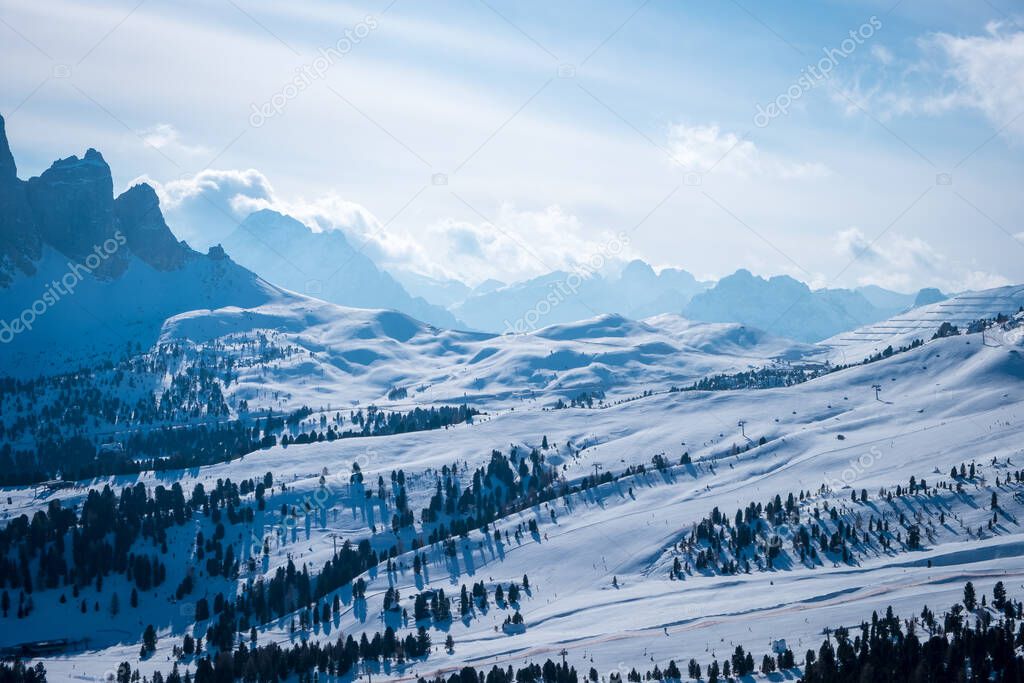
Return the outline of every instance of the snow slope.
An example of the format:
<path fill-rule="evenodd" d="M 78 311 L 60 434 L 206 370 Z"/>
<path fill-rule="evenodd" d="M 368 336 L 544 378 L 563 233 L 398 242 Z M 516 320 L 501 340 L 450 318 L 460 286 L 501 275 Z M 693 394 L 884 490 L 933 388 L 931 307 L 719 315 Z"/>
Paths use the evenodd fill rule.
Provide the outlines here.
<path fill-rule="evenodd" d="M 434 403 L 468 400 L 488 408 L 512 407 L 529 399 L 547 403 L 585 391 L 599 390 L 622 397 L 648 389 L 665 389 L 716 372 L 737 371 L 770 362 L 773 357 L 793 358 L 815 349 L 729 324 L 688 323 L 672 317 L 643 323 L 608 315 L 564 325 L 554 325 L 525 335 L 494 335 L 436 329 L 396 312 L 348 309 L 311 299 L 263 305 L 252 309 L 231 308 L 186 313 L 167 320 L 160 341 L 185 340 L 201 345 L 229 335 L 250 335 L 262 331 L 276 339 L 275 343 L 296 345 L 308 352 L 288 362 L 244 371 L 230 390 L 253 404 L 259 392 L 272 390 L 293 396 L 289 405 L 338 405 L 359 401 L 387 405 L 386 392 L 393 387 L 408 388 L 409 397 L 401 402 Z"/>
<path fill-rule="evenodd" d="M 844 356 L 852 362 L 881 351 L 890 344 L 896 347 L 908 344 L 915 339 L 929 340 L 943 322 L 949 322 L 963 330 L 973 321 L 985 318 L 994 318 L 1001 313 L 1008 316 L 1015 314 L 1024 304 L 1024 286 L 1015 285 L 980 291 L 963 293 L 941 301 L 913 309 L 883 321 L 859 327 L 851 331 L 838 334 L 820 343 L 824 346 L 835 349 L 834 357 L 841 362 Z M 993 337 L 990 343 L 999 343 L 1000 339 Z"/>
<path fill-rule="evenodd" d="M 257 539 L 275 528 L 279 504 L 322 496 L 323 508 L 283 539 L 257 574 L 270 573 L 288 557 L 317 566 L 330 556 L 334 533 L 348 539 L 371 538 L 383 548 L 395 541 L 374 510 L 361 505 L 346 481 L 351 462 L 360 462 L 369 482 L 399 466 L 407 473 L 413 510 L 421 509 L 432 492 L 433 472 L 450 463 L 485 464 L 492 448 L 507 451 L 510 443 L 535 448 L 545 435 L 553 445 L 546 455 L 573 482 L 600 468 L 614 473 L 664 452 L 673 461 L 688 450 L 695 464 L 636 476 L 552 502 L 557 522 L 543 505 L 512 515 L 495 526 L 509 532 L 535 518 L 540 532 L 519 542 L 495 543 L 477 531 L 461 542 L 455 562 L 432 549 L 424 575 L 410 572 L 411 554 L 397 558 L 405 567 L 393 579 L 405 597 L 437 586 L 455 594 L 460 584 L 508 582 L 528 573 L 533 593 L 521 601 L 527 632 L 509 636 L 495 629 L 510 611 L 497 606 L 446 626 L 456 642 L 453 656 L 438 648 L 428 660 L 381 674 L 399 680 L 461 665 L 517 664 L 557 657 L 563 647 L 578 666 L 592 663 L 603 674 L 617 668 L 726 657 L 739 642 L 759 656 L 774 638 L 785 637 L 797 655 L 821 642 L 823 627 L 854 624 L 889 605 L 904 615 L 917 614 L 925 603 L 937 611 L 960 599 L 964 580 L 973 580 L 981 593 L 1002 579 L 1014 594 L 1024 582 L 1022 507 L 1007 484 L 996 489 L 994 479 L 1024 462 L 1018 426 L 1024 415 L 1024 346 L 988 347 L 974 335 L 937 340 L 915 350 L 787 388 L 758 391 L 659 394 L 601 409 L 518 410 L 447 430 L 270 449 L 233 462 L 189 471 L 141 475 L 146 483 L 180 481 L 184 488 L 230 475 L 235 480 L 270 472 L 290 489 L 270 495 L 265 518 L 256 519 Z M 813 507 L 826 499 L 854 514 L 936 513 L 947 509 L 947 523 L 922 550 L 873 554 L 850 565 L 787 568 L 729 576 L 694 574 L 675 582 L 661 569 L 670 546 L 716 506 L 724 512 L 799 490 L 817 491 L 824 482 L 833 488 L 806 504 Z M 40 593 L 36 597 L 38 614 L 24 634 L 5 631 L 6 644 L 27 636 L 92 635 L 94 641 L 80 654 L 46 659 L 47 670 L 61 678 L 87 680 L 137 655 L 139 635 L 91 634 L 92 623 Z M 341 619 L 301 635 L 289 633 L 287 618 L 260 628 L 260 643 L 380 631 L 381 599 L 390 582 L 383 571 L 368 575 L 367 605 L 357 606 L 344 591 Z M 927 477 L 934 487 L 954 465 L 974 461 L 981 475 L 960 494 L 902 499 L 890 504 L 878 499 L 877 489 Z M 141 669 L 170 668 L 166 657 L 182 633 L 181 609 L 158 596 L 143 603 L 141 621 L 156 620 L 162 632 L 157 654 Z M 9 490 L 8 515 L 40 509 L 54 495 L 74 501 L 96 480 L 69 491 Z M 991 514 L 985 507 L 990 490 L 999 490 L 1007 512 L 994 532 L 973 533 Z M 736 425 L 742 419 L 747 437 L 767 443 L 734 455 L 745 440 Z M 871 492 L 869 504 L 850 503 L 847 486 Z M 872 384 L 884 386 L 877 401 Z M 434 630 L 435 644 L 446 634 Z"/>
<path fill-rule="evenodd" d="M 0 357 L 0 374 L 22 376 L 55 373 L 107 358 L 137 344 L 146 349 L 156 342 L 167 319 L 186 310 L 217 309 L 228 305 L 254 307 L 270 301 L 298 301 L 299 297 L 273 286 L 227 259 L 218 259 L 196 254 L 186 260 L 182 267 L 168 271 L 159 271 L 133 256 L 128 258 L 126 270 L 116 279 L 104 279 L 87 275 L 76 285 L 72 294 L 61 298 L 31 319 L 31 328 L 12 336 Z M 53 281 L 60 281 L 69 271 L 68 260 L 46 246 L 33 275 L 16 278 L 3 292 L 0 320 L 12 321 L 41 300 Z"/>

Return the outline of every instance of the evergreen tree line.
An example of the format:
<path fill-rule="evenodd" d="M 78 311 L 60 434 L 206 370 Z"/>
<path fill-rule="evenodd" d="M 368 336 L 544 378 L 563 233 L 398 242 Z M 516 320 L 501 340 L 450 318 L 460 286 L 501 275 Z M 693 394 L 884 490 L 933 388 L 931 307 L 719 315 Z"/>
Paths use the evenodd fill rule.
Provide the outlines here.
<path fill-rule="evenodd" d="M 362 663 L 377 668 L 385 664 L 403 665 L 407 662 L 425 659 L 433 647 L 429 634 L 423 626 L 401 638 L 389 625 L 383 633 L 377 632 L 369 639 L 365 633 L 357 640 L 350 635 L 343 639 L 340 635 L 335 643 L 304 642 L 285 647 L 273 642 L 263 645 L 241 642 L 233 650 L 230 646 L 214 654 L 208 653 L 195 659 L 195 670 L 180 674 L 177 662 L 169 673 L 155 672 L 152 683 L 223 683 L 233 681 L 243 681 L 255 683 L 273 683 L 293 676 L 304 682 L 312 680 L 315 672 L 332 676 L 343 676 Z M 126 683 L 131 679 L 131 668 L 127 661 L 119 666 L 118 676 L 124 676 Z"/>
<path fill-rule="evenodd" d="M 140 429 L 129 432 L 112 450 L 81 435 L 64 436 L 57 430 L 36 438 L 34 448 L 16 450 L 9 441 L 0 446 L 0 486 L 26 485 L 60 477 L 67 482 L 103 476 L 190 468 L 225 462 L 278 444 L 278 433 L 285 429 L 282 420 L 268 416 L 264 420 L 245 418 L 223 421 L 216 424 L 182 425 L 166 425 L 156 429 Z M 280 434 L 282 445 L 303 444 L 350 438 L 387 435 L 444 428 L 471 420 L 481 412 L 467 405 L 418 408 L 408 412 L 383 412 L 371 407 L 365 418 L 360 410 L 354 429 L 341 430 L 333 427 Z"/>
<path fill-rule="evenodd" d="M 705 377 L 686 387 L 672 387 L 669 392 L 688 391 L 718 391 L 752 389 L 766 389 L 793 386 L 836 372 L 860 365 L 865 365 L 879 361 L 901 353 L 921 347 L 925 343 L 920 339 L 915 339 L 908 345 L 903 345 L 895 349 L 891 344 L 883 350 L 864 358 L 860 363 L 835 365 L 827 362 L 823 365 L 786 366 L 787 367 L 773 366 L 730 374 L 723 373 Z"/>
<path fill-rule="evenodd" d="M 50 501 L 46 509 L 35 512 L 31 519 L 24 513 L 0 529 L 0 588 L 4 589 L 2 601 L 5 617 L 10 603 L 8 589 L 18 590 L 24 595 L 31 595 L 35 588 L 45 589 L 72 586 L 76 598 L 80 589 L 92 583 L 101 591 L 103 578 L 111 573 L 124 574 L 143 592 L 162 583 L 166 570 L 161 557 L 167 555 L 167 528 L 185 525 L 197 512 L 214 520 L 223 537 L 222 514 L 232 523 L 253 519 L 252 509 L 241 505 L 241 497 L 254 492 L 258 507 L 263 508 L 265 491 L 272 485 L 272 475 L 268 472 L 261 481 L 249 479 L 237 484 L 228 479 L 219 480 L 208 494 L 201 483 L 197 483 L 187 500 L 180 484 L 176 482 L 169 487 L 158 485 L 151 490 L 141 482 L 121 489 L 119 495 L 107 484 L 101 490 L 91 489 L 78 512 L 56 500 Z M 140 539 L 150 541 L 156 548 L 153 555 L 135 553 L 131 550 Z"/>
<path fill-rule="evenodd" d="M 1024 656 L 1019 651 L 1024 645 L 1024 605 L 1007 597 L 1004 584 L 996 583 L 990 603 L 983 595 L 979 604 L 975 588 L 969 581 L 964 587 L 964 599 L 938 618 L 926 605 L 919 616 L 900 620 L 889 606 L 882 617 L 876 611 L 853 632 L 843 625 L 827 631 L 819 649 L 808 649 L 803 662 L 802 683 L 859 683 L 863 681 L 888 681 L 914 683 L 957 681 L 1024 681 Z M 330 643 L 304 642 L 287 647 L 240 642 L 236 648 L 198 657 L 193 672 L 180 673 L 177 663 L 168 674 L 154 673 L 153 683 L 217 683 L 228 681 L 270 683 L 293 676 L 306 683 L 317 673 L 340 677 L 361 663 L 376 669 L 389 662 L 398 665 L 428 656 L 432 647 L 429 635 L 423 627 L 401 639 L 390 627 L 369 639 L 364 633 L 358 642 L 352 636 Z M 543 665 L 531 664 L 518 669 L 493 667 L 487 671 L 468 666 L 449 674 L 417 679 L 423 683 L 580 683 L 575 667 L 547 660 Z M 758 669 L 753 655 L 738 645 L 732 655 L 721 663 L 716 659 L 703 667 L 694 659 L 689 660 L 685 678 L 713 683 L 758 672 L 764 674 L 796 669 L 792 651 L 762 656 Z M 44 683 L 46 670 L 16 662 L 0 664 L 0 683 Z M 683 681 L 684 673 L 672 659 L 663 671 L 658 665 L 642 674 L 634 668 L 626 674 L 627 681 Z M 118 681 L 140 680 L 126 661 L 118 668 Z M 586 678 L 593 683 L 599 681 L 599 673 L 592 667 Z M 613 672 L 609 683 L 621 683 L 621 673 Z"/>

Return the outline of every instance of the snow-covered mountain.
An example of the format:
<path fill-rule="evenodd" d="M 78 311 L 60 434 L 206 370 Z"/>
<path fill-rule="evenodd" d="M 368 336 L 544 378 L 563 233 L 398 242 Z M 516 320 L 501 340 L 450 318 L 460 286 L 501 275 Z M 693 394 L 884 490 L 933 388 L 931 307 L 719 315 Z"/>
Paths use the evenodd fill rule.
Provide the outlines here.
<path fill-rule="evenodd" d="M 656 273 L 651 266 L 637 259 L 625 266 L 617 277 L 590 272 L 584 273 L 558 271 L 514 284 L 489 288 L 477 288 L 471 296 L 451 307 L 452 312 L 475 329 L 496 332 L 525 332 L 547 325 L 570 322 L 604 314 L 614 314 L 636 319 L 664 313 L 679 313 L 692 296 L 706 288 L 709 283 L 698 282 L 691 274 L 683 270 L 668 268 Z"/>
<path fill-rule="evenodd" d="M 636 259 L 627 264 L 618 275 L 557 271 L 513 284 L 488 283 L 472 289 L 455 280 L 441 281 L 409 273 L 398 277 L 409 289 L 446 308 L 474 329 L 495 332 L 527 332 L 546 325 L 565 323 L 602 314 L 614 314 L 637 320 L 661 314 L 683 314 L 692 319 L 708 322 L 733 322 L 807 342 L 817 341 L 871 322 L 879 321 L 944 297 L 938 290 L 923 290 L 917 295 L 899 293 L 873 285 L 851 289 L 810 289 L 806 284 L 785 275 L 764 279 L 742 269 L 718 282 L 700 281 L 683 269 L 666 268 L 656 272 L 649 264 Z"/>
<path fill-rule="evenodd" d="M 56 161 L 47 171 L 26 181 L 18 179 L 3 124 L 0 119 L 0 247 L 3 251 L 0 275 L 0 339 L 4 343 L 0 371 L 6 374 L 32 375 L 131 348 L 148 348 L 157 338 L 166 318 L 186 311 L 234 306 L 254 306 L 292 296 L 231 261 L 220 248 L 201 255 L 175 239 L 163 219 L 155 191 L 142 183 L 114 198 L 110 170 L 100 153 L 91 148 L 81 158 L 74 156 Z"/>
<path fill-rule="evenodd" d="M 929 340 L 943 323 L 948 323 L 961 331 L 966 330 L 974 322 L 983 319 L 993 319 L 1000 315 L 1013 317 L 1024 305 L 1024 286 L 1013 285 L 981 291 L 961 293 L 947 298 L 936 290 L 923 290 L 917 297 L 918 301 L 938 300 L 914 307 L 890 318 L 837 334 L 821 342 L 821 346 L 835 350 L 834 361 L 844 362 L 843 358 L 855 360 L 881 352 L 888 346 L 898 347 L 907 345 L 916 339 Z M 998 336 L 1000 332 L 989 333 Z"/>
<path fill-rule="evenodd" d="M 915 619 L 925 605 L 939 614 L 962 601 L 967 579 L 981 595 L 991 596 L 998 580 L 1018 599 L 1024 537 L 1015 521 L 1022 516 L 1018 419 L 1024 405 L 1022 339 L 984 346 L 975 335 L 940 338 L 913 350 L 797 385 L 757 391 L 661 392 L 602 407 L 550 410 L 526 403 L 450 429 L 268 448 L 231 463 L 38 487 L 8 487 L 5 516 L 29 519 L 58 499 L 66 509 L 79 509 L 91 489 L 179 485 L 186 498 L 200 483 L 209 493 L 225 482 L 263 482 L 270 471 L 273 484 L 257 493 L 244 487 L 234 511 L 213 519 L 197 508 L 185 522 L 165 529 L 166 553 L 145 537 L 131 547 L 166 563 L 167 579 L 129 601 L 134 581 L 115 571 L 77 591 L 37 585 L 31 614 L 0 636 L 0 647 L 68 639 L 67 652 L 37 654 L 55 680 L 72 680 L 115 669 L 123 660 L 144 672 L 196 669 L 196 656 L 180 654 L 184 634 L 205 636 L 220 616 L 197 606 L 221 593 L 234 596 L 291 572 L 317 579 L 343 539 L 381 553 L 368 570 L 357 572 L 365 593 L 348 582 L 316 592 L 315 606 L 328 605 L 329 618 L 311 619 L 306 604 L 288 600 L 281 615 L 249 616 L 258 647 L 326 643 L 392 628 L 402 639 L 422 626 L 435 644 L 427 657 L 370 663 L 372 674 L 384 681 L 452 673 L 467 665 L 513 667 L 564 657 L 579 670 L 618 671 L 727 660 L 739 645 L 756 657 L 791 648 L 797 669 L 751 680 L 797 679 L 804 656 L 839 626 L 855 626 L 892 606 L 897 617 Z M 505 495 L 509 506 L 489 526 L 414 545 L 464 515 L 457 510 L 421 521 L 442 482 L 442 499 L 457 499 L 462 491 L 491 490 L 492 473 L 515 452 L 537 473 L 555 473 L 550 499 L 518 501 L 519 474 Z M 649 334 L 657 320 L 641 324 L 606 317 L 589 324 L 550 327 L 539 338 L 570 341 L 593 336 L 611 340 Z M 401 317 L 366 318 L 326 342 L 327 347 L 365 335 L 414 344 L 424 331 Z M 442 589 L 453 598 L 454 618 L 415 617 L 413 598 Z M 176 321 L 174 334 L 199 334 L 212 317 L 197 313 Z M 459 589 L 480 584 L 489 592 L 486 605 L 477 597 L 460 612 Z M 153 655 L 138 657 L 145 623 L 157 629 Z M 411 526 L 389 526 L 401 499 L 416 516 Z M 1001 616 L 989 599 L 969 610 L 996 623 Z M 518 584 L 517 599 L 495 598 L 496 585 Z M 753 544 L 737 545 L 738 519 L 749 525 Z M 720 325 L 729 339 L 744 339 L 736 326 Z M 661 319 L 664 328 L 689 329 L 685 321 Z M 220 567 L 225 555 L 239 564 L 225 573 Z M 523 628 L 502 627 L 517 612 Z M 396 587 L 402 598 L 397 610 L 389 606 Z M 200 559 L 196 533 L 208 540 Z M 965 463 L 970 474 L 949 476 Z"/>
<path fill-rule="evenodd" d="M 351 245 L 341 230 L 315 231 L 292 217 L 265 209 L 250 214 L 223 242 L 224 249 L 239 263 L 282 287 L 345 306 L 380 309 L 394 309 L 439 327 L 456 328 L 461 326 L 458 320 L 442 307 L 432 305 L 420 297 L 413 297 L 389 274 L 377 268 L 370 258 Z"/>
<path fill-rule="evenodd" d="M 520 335 L 442 329 L 397 311 L 347 307 L 271 285 L 215 247 L 204 256 L 173 238 L 151 187 L 139 185 L 114 198 L 109 168 L 96 150 L 58 161 L 38 178 L 19 180 L 0 120 L 0 476 L 19 476 L 0 489 L 0 656 L 44 664 L 50 680 L 251 680 L 269 677 L 350 681 L 357 670 L 382 680 L 479 681 L 468 667 L 492 667 L 493 681 L 677 680 L 672 668 L 746 667 L 745 651 L 764 663 L 741 680 L 797 680 L 818 652 L 855 660 L 845 629 L 874 620 L 873 630 L 905 628 L 912 636 L 884 635 L 879 650 L 906 646 L 921 673 L 930 662 L 921 655 L 972 628 L 994 627 L 973 649 L 1002 638 L 995 654 L 1024 671 L 1015 629 L 1024 578 L 1024 489 L 1019 424 L 1024 413 L 1024 285 L 946 296 L 926 289 L 913 298 L 879 289 L 814 291 L 790 277 L 764 280 L 742 270 L 707 291 L 689 275 L 633 262 L 618 279 L 588 278 L 573 297 L 547 299 L 563 285 L 557 274 L 518 285 L 485 282 L 458 305 L 486 321 L 538 312 Z M 264 211 L 253 216 L 234 247 L 267 268 L 249 237 L 290 246 L 276 257 L 321 280 L 350 249 L 340 233 L 317 236 L 285 216 Z M 368 263 L 345 273 L 397 284 Z M 779 334 L 819 338 L 832 329 L 840 333 L 812 345 Z M 588 303 L 632 312 L 587 314 Z M 506 678 L 505 669 L 530 666 L 530 675 Z M 734 320 L 701 323 L 678 314 L 700 315 Z M 999 663 L 983 652 L 974 671 Z M 562 657 L 577 673 L 554 669 Z"/>
<path fill-rule="evenodd" d="M 879 307 L 872 304 L 865 294 L 857 290 L 831 289 L 812 290 L 806 284 L 788 276 L 775 276 L 765 279 L 742 269 L 722 279 L 713 287 L 694 296 L 684 309 L 687 317 L 704 321 L 739 322 L 771 332 L 778 335 L 809 342 L 819 341 L 838 333 L 887 318 L 905 307 Z"/>

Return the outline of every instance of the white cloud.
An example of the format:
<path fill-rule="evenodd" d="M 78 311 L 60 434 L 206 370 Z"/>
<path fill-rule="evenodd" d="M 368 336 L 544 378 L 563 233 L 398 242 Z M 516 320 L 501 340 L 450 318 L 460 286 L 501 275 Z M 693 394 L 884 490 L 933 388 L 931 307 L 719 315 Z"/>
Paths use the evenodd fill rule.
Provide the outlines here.
<path fill-rule="evenodd" d="M 670 126 L 668 137 L 668 148 L 677 164 L 689 171 L 704 173 L 723 173 L 744 177 L 768 175 L 788 179 L 823 177 L 829 175 L 829 169 L 823 164 L 816 162 L 797 162 L 761 152 L 751 140 L 738 137 L 735 133 L 722 131 L 717 124 L 691 126 L 681 123 Z"/>
<path fill-rule="evenodd" d="M 198 248 L 205 248 L 224 239 L 250 213 L 263 209 L 271 209 L 295 217 L 315 230 L 337 229 L 357 235 L 372 231 L 378 222 L 371 212 L 358 204 L 344 200 L 334 195 L 323 196 L 311 201 L 300 200 L 290 201 L 279 196 L 265 175 L 256 169 L 236 170 L 211 170 L 163 183 L 144 177 L 133 180 L 132 184 L 145 181 L 154 187 L 159 197 L 169 225 L 176 234 Z"/>
<path fill-rule="evenodd" d="M 192 176 L 185 177 L 162 184 L 151 180 L 146 181 L 154 186 L 165 209 L 169 211 L 178 210 L 188 203 L 204 197 L 210 200 L 218 200 L 230 208 L 239 197 L 246 197 L 251 199 L 272 197 L 273 191 L 265 175 L 254 169 L 246 170 L 205 170 Z"/>
<path fill-rule="evenodd" d="M 190 145 L 183 142 L 180 132 L 173 125 L 165 123 L 159 123 L 138 133 L 145 143 L 159 150 L 164 151 L 174 156 L 186 155 L 190 156 L 207 155 L 211 153 L 206 147 L 199 145 Z"/>
<path fill-rule="evenodd" d="M 992 288 L 1011 283 L 1001 275 L 965 266 L 937 251 L 927 242 L 917 237 L 911 237 L 898 233 L 890 233 L 873 242 L 858 228 L 852 227 L 836 233 L 836 250 L 839 255 L 854 262 L 855 271 L 860 273 L 857 279 L 859 285 L 875 284 L 900 291 L 910 291 L 920 286 L 935 286 L 947 292 Z"/>
<path fill-rule="evenodd" d="M 206 170 L 194 175 L 162 183 L 145 176 L 134 179 L 129 184 L 148 182 L 157 193 L 168 224 L 176 236 L 187 241 L 195 248 L 203 249 L 224 239 L 248 213 L 239 210 L 239 202 L 273 198 L 273 189 L 263 174 L 254 169 L 242 170 Z"/>
<path fill-rule="evenodd" d="M 883 65 L 888 65 L 892 63 L 894 58 L 893 53 L 883 45 L 875 43 L 870 47 L 870 51 L 873 57 Z"/>
<path fill-rule="evenodd" d="M 882 66 L 863 70 L 837 87 L 831 98 L 850 115 L 859 115 L 862 107 L 883 120 L 909 115 L 939 116 L 955 110 L 976 110 L 983 114 L 993 128 L 1001 131 L 1009 138 L 1018 142 L 1024 141 L 1024 63 L 1024 33 L 1016 24 L 989 23 L 984 34 L 961 36 L 940 32 L 927 35 L 916 41 L 920 53 L 900 60 L 884 47 L 872 46 L 872 53 Z"/>
<path fill-rule="evenodd" d="M 592 234 L 577 217 L 554 205 L 538 210 L 520 210 L 508 202 L 498 206 L 490 220 L 439 219 L 412 231 L 392 225 L 386 226 L 367 208 L 332 194 L 310 200 L 281 198 L 264 174 L 255 169 L 239 170 L 207 170 L 193 176 L 162 183 L 143 177 L 131 182 L 149 182 L 157 191 L 170 228 L 200 250 L 223 240 L 251 212 L 268 208 L 294 217 L 316 231 L 339 230 L 380 266 L 442 278 L 454 278 L 475 284 L 491 277 L 512 282 L 587 261 L 593 253 L 606 253 L 606 245 L 616 239 L 609 233 Z M 484 214 L 494 207 L 480 207 Z"/>
<path fill-rule="evenodd" d="M 443 263 L 450 271 L 444 274 L 458 276 L 473 285 L 491 277 L 508 282 L 532 277 L 555 270 L 569 270 L 575 265 L 591 263 L 594 256 L 599 255 L 609 268 L 617 267 L 632 254 L 627 242 L 607 231 L 596 235 L 586 230 L 578 218 L 555 205 L 538 210 L 520 210 L 509 202 L 498 207 L 491 221 L 468 222 L 463 220 L 445 219 L 428 225 L 421 246 L 428 263 Z"/>
<path fill-rule="evenodd" d="M 986 35 L 961 37 L 943 33 L 936 34 L 930 40 L 944 52 L 950 63 L 949 72 L 956 81 L 958 88 L 952 101 L 980 110 L 996 129 L 1004 128 L 1019 141 L 1024 139 L 1024 117 L 1013 120 L 1024 112 L 1024 32 L 1002 23 L 993 23 L 988 26 Z"/>

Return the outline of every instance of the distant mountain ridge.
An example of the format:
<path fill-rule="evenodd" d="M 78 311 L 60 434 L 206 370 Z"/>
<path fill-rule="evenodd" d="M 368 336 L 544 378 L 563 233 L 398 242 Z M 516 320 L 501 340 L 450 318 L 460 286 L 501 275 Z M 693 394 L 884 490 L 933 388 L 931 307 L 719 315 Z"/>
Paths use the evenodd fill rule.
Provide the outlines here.
<path fill-rule="evenodd" d="M 663 314 L 680 314 L 697 321 L 739 323 L 804 342 L 814 342 L 857 327 L 885 319 L 924 304 L 942 300 L 947 296 L 935 289 L 923 290 L 918 294 L 904 294 L 873 285 L 851 289 L 813 289 L 790 276 L 758 277 L 743 268 L 719 281 L 700 281 L 684 269 L 667 268 L 657 271 L 642 260 L 632 260 L 615 277 L 591 272 L 585 276 L 561 270 L 511 284 L 487 283 L 471 290 L 458 281 L 441 281 L 406 273 L 400 277 L 435 303 L 445 306 L 473 329 L 496 333 L 524 333 L 549 325 L 565 324 L 599 315 L 620 315 L 636 320 Z"/>
<path fill-rule="evenodd" d="M 742 269 L 722 279 L 712 288 L 694 297 L 684 309 L 685 315 L 694 319 L 710 322 L 738 322 L 756 327 L 774 334 L 806 342 L 816 342 L 841 332 L 884 319 L 897 312 L 876 307 L 863 293 L 855 290 L 830 289 L 812 290 L 804 283 L 785 275 L 762 278 Z"/>
<path fill-rule="evenodd" d="M 337 230 L 315 232 L 303 223 L 291 217 L 265 208 L 250 214 L 223 242 L 224 249 L 239 263 L 282 287 L 341 305 L 362 308 L 394 309 L 428 323 L 445 328 L 462 327 L 456 317 L 442 307 L 434 305 L 422 298 L 411 296 L 397 280 L 376 266 L 370 258 L 353 248 L 344 234 Z"/>
<path fill-rule="evenodd" d="M 523 332 L 609 315 L 639 320 L 664 314 L 683 315 L 695 321 L 740 324 L 799 341 L 814 342 L 947 298 L 935 288 L 910 295 L 875 287 L 811 290 L 806 284 L 788 276 L 761 278 L 743 269 L 716 282 L 702 282 L 683 269 L 665 268 L 658 271 L 639 259 L 627 263 L 618 275 L 558 271 L 509 285 L 492 279 L 472 288 L 456 280 L 441 281 L 410 273 L 389 274 L 352 246 L 342 231 L 316 232 L 294 218 L 267 209 L 251 213 L 220 247 L 202 255 L 175 237 L 163 218 L 156 192 L 143 182 L 114 197 L 110 168 L 97 150 L 59 160 L 37 177 L 21 181 L 8 143 L 4 119 L 0 118 L 0 289 L 4 294 L 0 310 L 1 337 L 9 334 L 9 326 L 46 295 L 55 300 L 52 288 L 75 265 L 87 264 L 89 277 L 79 278 L 73 303 L 60 303 L 61 313 L 31 313 L 33 330 L 52 328 L 53 334 L 18 335 L 5 349 L 7 358 L 45 355 L 46 343 L 37 348 L 27 340 L 44 341 L 65 351 L 99 343 L 152 342 L 166 318 L 191 310 L 259 306 L 274 300 L 304 301 L 307 295 L 350 307 L 393 309 L 437 327 L 473 329 L 493 333 Z"/>
<path fill-rule="evenodd" d="M 475 329 L 493 332 L 527 332 L 547 325 L 562 324 L 606 314 L 620 315 L 633 319 L 640 319 L 661 313 L 679 313 L 693 295 L 702 291 L 712 283 L 700 283 L 694 276 L 683 270 L 668 268 L 656 273 L 650 265 L 640 260 L 634 260 L 626 265 L 616 278 L 597 273 L 580 274 L 566 271 L 557 271 L 517 283 L 487 289 L 477 288 L 473 295 L 450 307 L 453 313 Z"/>

